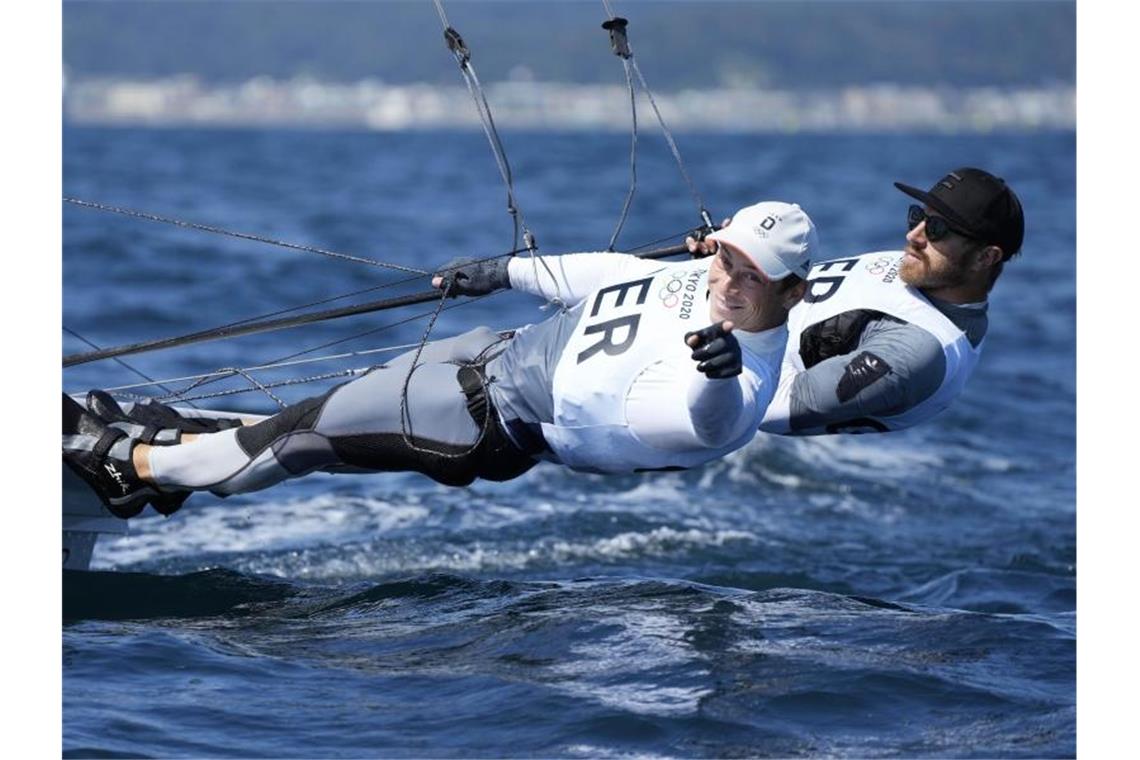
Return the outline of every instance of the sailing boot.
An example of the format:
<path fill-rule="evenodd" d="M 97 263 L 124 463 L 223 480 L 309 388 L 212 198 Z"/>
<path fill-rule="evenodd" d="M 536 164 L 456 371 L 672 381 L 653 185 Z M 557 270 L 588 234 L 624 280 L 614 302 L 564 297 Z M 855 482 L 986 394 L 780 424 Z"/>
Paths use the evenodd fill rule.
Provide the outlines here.
<path fill-rule="evenodd" d="M 204 434 L 243 426 L 239 418 L 210 418 L 184 417 L 171 407 L 152 399 L 144 403 L 135 403 L 129 412 L 125 411 L 109 393 L 99 390 L 92 390 L 87 394 L 86 403 L 89 411 L 107 423 L 119 427 L 132 424 L 142 426 L 142 431 L 129 431 L 132 436 L 152 445 L 169 445 L 179 443 L 181 433 Z"/>
<path fill-rule="evenodd" d="M 112 514 L 125 519 L 137 516 L 151 499 L 167 495 L 139 478 L 133 464 L 131 454 L 136 442 L 121 429 L 106 425 L 67 395 L 63 393 L 62 420 L 63 458 L 65 464 L 89 485 Z M 181 493 L 180 506 L 186 495 Z"/>
<path fill-rule="evenodd" d="M 151 421 L 131 418 L 107 392 L 98 390 L 90 390 L 86 398 L 87 411 L 104 422 L 107 426 L 121 430 L 133 439 L 149 445 L 173 445 L 180 442 L 181 431 L 173 426 L 162 426 Z"/>
<path fill-rule="evenodd" d="M 99 390 L 90 390 L 86 398 L 87 410 L 112 427 L 120 429 L 136 440 L 151 445 L 173 445 L 180 442 L 182 431 L 177 424 L 183 420 L 176 411 L 156 402 L 151 403 L 165 411 L 160 413 L 142 414 L 137 417 L 124 411 L 109 393 Z M 189 496 L 189 491 L 159 492 L 148 501 L 158 513 L 168 517 L 178 511 Z M 145 407 L 150 405 L 135 404 L 132 413 L 140 407 Z"/>

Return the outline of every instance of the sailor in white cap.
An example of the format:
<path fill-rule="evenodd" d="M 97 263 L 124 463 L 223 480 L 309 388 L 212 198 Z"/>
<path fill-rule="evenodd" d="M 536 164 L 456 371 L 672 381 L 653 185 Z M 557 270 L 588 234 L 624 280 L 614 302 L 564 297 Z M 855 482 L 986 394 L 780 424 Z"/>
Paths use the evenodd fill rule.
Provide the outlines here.
<path fill-rule="evenodd" d="M 417 471 L 448 485 L 467 485 L 475 479 L 509 480 L 545 459 L 581 471 L 612 473 L 695 467 L 736 450 L 752 440 L 776 389 L 787 336 L 787 313 L 801 297 L 818 242 L 813 222 L 798 205 L 766 201 L 740 210 L 726 227 L 693 246 L 712 256 L 678 263 L 655 262 L 620 253 L 600 253 L 448 263 L 432 280 L 451 295 L 481 295 L 507 286 L 564 303 L 567 307 L 545 321 L 501 335 L 484 327 L 428 346 L 420 356 L 410 355 L 256 423 L 211 431 L 184 426 L 173 412 L 149 403 L 122 409 L 104 393 L 92 392 L 86 410 L 64 397 L 64 457 L 118 515 L 131 517 L 150 503 L 166 514 L 178 508 L 189 492 L 204 489 L 223 495 L 255 490 L 316 470 Z"/>

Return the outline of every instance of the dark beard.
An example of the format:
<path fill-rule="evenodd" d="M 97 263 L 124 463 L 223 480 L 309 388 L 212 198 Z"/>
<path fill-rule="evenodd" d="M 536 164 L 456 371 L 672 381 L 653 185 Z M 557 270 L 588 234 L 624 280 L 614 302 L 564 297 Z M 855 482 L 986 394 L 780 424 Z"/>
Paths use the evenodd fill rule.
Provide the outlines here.
<path fill-rule="evenodd" d="M 923 289 L 937 289 L 962 285 L 968 280 L 965 256 L 947 257 L 945 266 L 941 271 L 933 272 L 930 268 L 930 257 L 920 256 L 917 260 L 911 261 L 905 258 L 903 265 L 900 269 L 900 275 L 903 281 L 913 287 Z"/>

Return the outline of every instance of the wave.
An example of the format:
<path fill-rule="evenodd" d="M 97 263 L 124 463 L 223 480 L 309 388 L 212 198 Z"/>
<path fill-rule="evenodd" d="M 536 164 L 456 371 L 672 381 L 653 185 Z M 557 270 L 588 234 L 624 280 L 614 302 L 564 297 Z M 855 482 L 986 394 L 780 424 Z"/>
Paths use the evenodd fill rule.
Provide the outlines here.
<path fill-rule="evenodd" d="M 864 754 L 876 747 L 868 716 L 906 715 L 911 728 L 900 728 L 907 754 L 972 754 L 1072 755 L 1074 638 L 1043 618 L 959 611 L 905 602 L 790 588 L 753 592 L 670 579 L 596 577 L 565 581 L 522 581 L 427 573 L 346 588 L 303 584 L 217 570 L 174 577 L 121 572 L 65 576 L 65 662 L 83 653 L 84 673 L 163 673 L 174 664 L 231 686 L 195 707 L 195 719 L 211 725 L 266 724 L 254 695 L 259 684 L 297 678 L 307 694 L 336 694 L 327 707 L 339 721 L 363 721 L 368 733 L 338 733 L 337 742 L 347 754 L 368 754 L 354 741 L 379 741 L 389 718 L 384 710 L 356 713 L 352 705 L 375 703 L 377 693 L 416 700 L 418 718 L 437 726 L 433 740 L 446 743 L 474 730 L 500 748 L 509 745 L 525 755 L 573 754 L 612 732 L 644 731 L 664 737 L 683 725 L 686 746 L 658 745 L 661 754 L 728 754 L 733 745 L 746 754 Z M 168 723 L 169 742 L 186 742 L 183 724 L 172 723 L 142 697 L 103 676 L 103 687 L 89 692 L 148 725 L 151 735 Z M 542 724 L 541 737 L 511 729 L 513 715 Z M 306 701 L 307 720 L 324 721 L 324 700 Z M 299 741 L 328 741 L 283 724 L 277 728 Z M 203 736 L 194 754 L 227 754 Z M 74 691 L 68 709 L 82 711 L 87 691 Z M 493 704 L 497 720 L 487 722 L 486 710 Z"/>

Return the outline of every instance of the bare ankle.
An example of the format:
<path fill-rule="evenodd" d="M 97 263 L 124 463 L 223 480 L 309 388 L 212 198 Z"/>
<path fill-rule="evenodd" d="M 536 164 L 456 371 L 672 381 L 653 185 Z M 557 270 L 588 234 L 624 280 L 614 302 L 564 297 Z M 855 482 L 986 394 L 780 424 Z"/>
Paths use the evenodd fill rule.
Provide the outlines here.
<path fill-rule="evenodd" d="M 151 448 L 149 444 L 137 443 L 132 450 L 132 463 L 137 474 L 140 479 L 149 483 L 153 483 L 153 479 L 149 461 L 149 455 Z"/>

